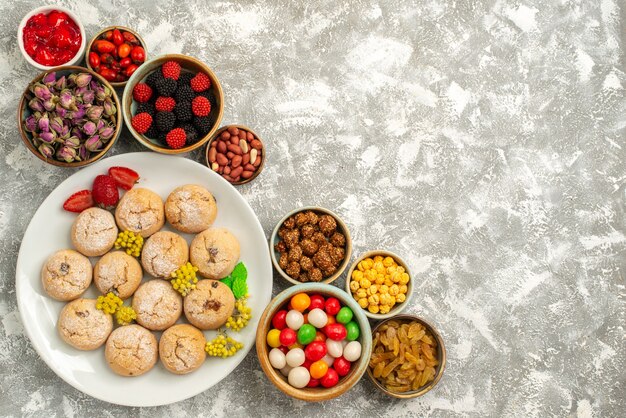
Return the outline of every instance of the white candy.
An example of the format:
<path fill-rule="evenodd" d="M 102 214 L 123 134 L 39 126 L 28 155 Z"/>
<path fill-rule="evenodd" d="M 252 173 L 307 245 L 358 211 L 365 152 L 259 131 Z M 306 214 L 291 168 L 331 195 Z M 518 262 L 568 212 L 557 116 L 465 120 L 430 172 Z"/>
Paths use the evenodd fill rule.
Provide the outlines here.
<path fill-rule="evenodd" d="M 361 344 L 357 341 L 353 341 L 348 343 L 344 349 L 343 353 L 343 357 L 347 360 L 351 362 L 353 362 L 359 359 L 361 355 Z"/>
<path fill-rule="evenodd" d="M 310 324 L 319 329 L 323 328 L 327 323 L 328 320 L 327 315 L 324 311 L 318 308 L 315 308 L 309 312 L 308 316 L 308 320 Z"/>
<path fill-rule="evenodd" d="M 289 373 L 293 368 L 291 366 L 287 365 L 281 369 L 280 370 L 281 374 L 283 374 L 286 378 L 289 374 Z"/>
<path fill-rule="evenodd" d="M 305 354 L 303 350 L 299 348 L 295 348 L 290 350 L 289 351 L 286 355 L 286 363 L 291 367 L 297 367 L 302 365 L 305 361 Z"/>
<path fill-rule="evenodd" d="M 331 356 L 328 354 L 327 354 L 320 360 L 324 362 L 330 367 L 333 365 L 335 359 Z"/>
<path fill-rule="evenodd" d="M 341 357 L 343 352 L 343 349 L 342 342 L 329 339 L 327 339 L 326 342 L 327 351 L 329 355 L 335 358 Z"/>
<path fill-rule="evenodd" d="M 286 356 L 282 351 L 277 348 L 273 348 L 269 353 L 269 360 L 272 366 L 277 369 L 283 369 L 286 365 Z"/>
<path fill-rule="evenodd" d="M 304 318 L 301 312 L 295 310 L 291 310 L 287 313 L 286 318 L 286 323 L 288 327 L 292 329 L 297 331 L 304 323 Z"/>
<path fill-rule="evenodd" d="M 308 370 L 304 367 L 295 367 L 289 372 L 288 377 L 288 381 L 291 386 L 298 388 L 303 388 L 307 386 L 310 380 L 310 375 Z"/>

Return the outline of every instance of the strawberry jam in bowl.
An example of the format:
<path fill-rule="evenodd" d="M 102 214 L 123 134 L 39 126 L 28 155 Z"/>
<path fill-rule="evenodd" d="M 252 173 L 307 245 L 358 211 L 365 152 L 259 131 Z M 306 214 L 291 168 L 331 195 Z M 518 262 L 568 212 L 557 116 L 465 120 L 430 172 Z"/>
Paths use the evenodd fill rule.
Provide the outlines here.
<path fill-rule="evenodd" d="M 36 68 L 46 70 L 56 66 L 77 64 L 82 58 L 86 44 L 84 28 L 75 14 L 64 8 L 56 6 L 43 6 L 28 13 L 23 19 L 18 29 L 18 43 L 21 51 L 27 61 Z"/>

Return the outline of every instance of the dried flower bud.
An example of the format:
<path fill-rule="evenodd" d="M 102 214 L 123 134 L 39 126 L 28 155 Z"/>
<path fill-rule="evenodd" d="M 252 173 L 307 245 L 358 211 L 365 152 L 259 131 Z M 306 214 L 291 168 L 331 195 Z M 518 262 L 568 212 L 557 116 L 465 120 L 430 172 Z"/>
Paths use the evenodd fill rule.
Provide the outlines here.
<path fill-rule="evenodd" d="M 45 74 L 42 80 L 42 81 L 46 86 L 51 87 L 52 87 L 52 85 L 56 83 L 56 74 L 55 72 L 51 72 L 46 74 Z"/>
<path fill-rule="evenodd" d="M 35 83 L 31 89 L 33 93 L 34 93 L 36 97 L 42 100 L 48 100 L 52 95 L 52 94 L 48 88 L 48 87 L 40 83 Z"/>
<path fill-rule="evenodd" d="M 69 147 L 72 148 L 78 148 L 80 145 L 80 139 L 74 136 L 71 136 L 64 141 L 64 145 Z"/>
<path fill-rule="evenodd" d="M 104 112 L 107 116 L 111 116 L 115 114 L 117 111 L 116 107 L 112 100 L 110 98 L 106 98 L 103 105 L 104 107 Z"/>
<path fill-rule="evenodd" d="M 37 121 L 34 115 L 32 115 L 25 119 L 25 130 L 29 132 L 33 132 L 36 130 L 37 126 Z"/>
<path fill-rule="evenodd" d="M 93 90 L 87 90 L 84 94 L 83 92 L 82 99 L 83 103 L 90 104 L 92 104 L 95 98 L 95 94 Z"/>
<path fill-rule="evenodd" d="M 29 108 L 35 111 L 43 112 L 45 110 L 43 105 L 42 104 L 41 100 L 40 100 L 37 98 L 32 98 L 29 102 L 28 104 Z"/>
<path fill-rule="evenodd" d="M 67 82 L 66 77 L 64 76 L 62 76 L 56 81 L 55 86 L 55 90 L 57 91 L 61 91 L 66 88 Z"/>
<path fill-rule="evenodd" d="M 59 102 L 63 108 L 70 110 L 76 110 L 75 99 L 75 97 L 69 89 L 66 89 L 62 90 L 59 96 Z"/>
<path fill-rule="evenodd" d="M 64 127 L 64 123 L 62 119 L 60 117 L 56 116 L 50 120 L 50 128 L 57 133 L 61 133 Z"/>
<path fill-rule="evenodd" d="M 43 102 L 43 107 L 44 107 L 46 111 L 50 112 L 54 110 L 58 101 L 58 100 L 56 96 L 52 96 L 51 98 Z"/>
<path fill-rule="evenodd" d="M 51 145 L 47 144 L 40 144 L 38 148 L 39 152 L 45 157 L 48 158 L 52 158 L 54 154 L 54 149 Z"/>
<path fill-rule="evenodd" d="M 38 126 L 40 131 L 44 132 L 48 132 L 49 130 L 49 120 L 47 112 L 46 114 L 43 114 L 41 118 L 38 121 Z"/>
<path fill-rule="evenodd" d="M 42 132 L 39 134 L 39 138 L 40 138 L 42 142 L 49 144 L 53 143 L 57 137 L 56 133 L 53 131 L 49 131 L 51 132 Z"/>
<path fill-rule="evenodd" d="M 104 108 L 101 106 L 90 106 L 92 107 L 88 108 L 86 114 L 87 118 L 93 121 L 100 119 L 102 115 Z"/>
<path fill-rule="evenodd" d="M 72 86 L 71 87 L 75 86 L 76 82 L 76 79 L 78 75 L 79 74 L 73 73 L 69 75 L 67 79 L 68 86 Z"/>
<path fill-rule="evenodd" d="M 85 147 L 90 151 L 95 152 L 93 151 L 98 151 L 102 146 L 102 142 L 97 134 L 85 140 Z"/>
<path fill-rule="evenodd" d="M 84 105 L 80 104 L 79 104 L 74 112 L 72 112 L 72 119 L 81 119 L 85 117 L 86 113 L 86 109 L 87 109 Z"/>
<path fill-rule="evenodd" d="M 78 151 L 78 155 L 81 161 L 82 160 L 87 160 L 89 156 L 89 152 L 86 148 L 84 144 L 80 146 Z"/>
<path fill-rule="evenodd" d="M 65 146 L 59 148 L 56 154 L 57 159 L 59 159 L 69 163 L 70 162 L 74 161 L 75 158 L 77 154 L 75 149 Z"/>
<path fill-rule="evenodd" d="M 95 93 L 97 101 L 103 101 L 107 96 L 104 87 L 101 85 L 97 85 L 95 89 L 93 89 Z"/>
<path fill-rule="evenodd" d="M 76 85 L 80 88 L 82 87 L 86 87 L 90 82 L 92 78 L 92 75 L 88 73 L 81 73 L 76 76 L 75 81 Z"/>
<path fill-rule="evenodd" d="M 82 128 L 83 132 L 88 136 L 93 136 L 96 132 L 96 125 L 94 122 L 90 121 L 89 121 L 85 123 Z"/>
<path fill-rule="evenodd" d="M 72 136 L 76 136 L 81 139 L 84 139 L 85 137 L 82 131 L 78 126 L 74 126 L 71 130 L 70 132 Z"/>
<path fill-rule="evenodd" d="M 108 126 L 99 130 L 99 136 L 104 140 L 108 140 L 112 137 L 115 130 L 112 126 Z"/>
<path fill-rule="evenodd" d="M 68 117 L 69 110 L 63 108 L 59 103 L 57 103 L 55 109 L 56 115 L 62 118 L 64 118 Z"/>

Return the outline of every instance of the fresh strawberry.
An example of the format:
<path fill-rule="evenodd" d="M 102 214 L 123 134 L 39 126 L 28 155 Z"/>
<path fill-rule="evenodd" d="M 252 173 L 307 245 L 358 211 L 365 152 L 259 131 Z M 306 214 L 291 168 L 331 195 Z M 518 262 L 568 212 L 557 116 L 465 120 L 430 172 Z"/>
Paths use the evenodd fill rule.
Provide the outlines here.
<path fill-rule="evenodd" d="M 151 87 L 144 83 L 138 83 L 133 89 L 133 98 L 138 102 L 147 102 L 151 97 L 153 92 Z"/>
<path fill-rule="evenodd" d="M 209 115 L 211 108 L 211 103 L 206 97 L 202 96 L 198 96 L 193 99 L 192 104 L 192 111 L 194 115 L 202 117 Z"/>
<path fill-rule="evenodd" d="M 134 116 L 131 120 L 131 125 L 138 133 L 143 134 L 147 132 L 152 124 L 153 121 L 151 116 L 147 112 L 143 112 Z"/>
<path fill-rule="evenodd" d="M 196 92 L 202 92 L 210 88 L 211 84 L 211 79 L 204 73 L 198 72 L 195 77 L 191 79 L 190 84 L 192 89 Z"/>
<path fill-rule="evenodd" d="M 115 181 L 118 186 L 119 187 L 125 190 L 130 190 L 134 185 L 138 181 L 139 177 L 138 173 L 131 169 L 130 168 L 118 166 L 109 168 L 108 173 Z"/>
<path fill-rule="evenodd" d="M 171 97 L 158 97 L 155 103 L 155 107 L 156 111 L 166 111 L 170 112 L 173 111 L 176 104 L 176 101 Z"/>
<path fill-rule="evenodd" d="M 163 64 L 161 69 L 162 73 L 165 78 L 170 78 L 176 80 L 178 80 L 179 76 L 180 76 L 181 68 L 180 64 L 175 61 L 169 61 Z"/>
<path fill-rule="evenodd" d="M 119 193 L 115 179 L 108 175 L 98 175 L 94 180 L 92 188 L 92 192 L 94 201 L 97 205 L 106 209 L 111 209 L 115 207 L 119 200 Z"/>
<path fill-rule="evenodd" d="M 94 201 L 90 190 L 83 190 L 73 194 L 65 201 L 63 205 L 63 209 L 70 212 L 79 213 L 86 209 L 94 206 Z"/>
<path fill-rule="evenodd" d="M 177 149 L 181 148 L 185 145 L 186 141 L 186 134 L 183 128 L 175 128 L 169 132 L 166 136 L 166 141 L 169 146 L 173 149 Z"/>

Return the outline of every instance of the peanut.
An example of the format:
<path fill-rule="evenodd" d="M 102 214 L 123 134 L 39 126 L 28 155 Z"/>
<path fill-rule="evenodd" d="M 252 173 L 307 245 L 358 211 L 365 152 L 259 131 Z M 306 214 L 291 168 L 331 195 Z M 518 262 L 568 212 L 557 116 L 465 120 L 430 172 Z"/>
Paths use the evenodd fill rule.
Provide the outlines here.
<path fill-rule="evenodd" d="M 235 155 L 233 152 L 229 151 L 226 154 L 226 155 L 228 159 L 232 159 Z"/>
<path fill-rule="evenodd" d="M 246 170 L 242 172 L 241 177 L 245 179 L 252 177 L 253 173 L 252 171 Z"/>
<path fill-rule="evenodd" d="M 241 139 L 239 142 L 239 145 L 243 153 L 248 153 L 249 149 L 248 143 L 247 143 L 245 139 Z"/>
<path fill-rule="evenodd" d="M 219 165 L 224 166 L 228 164 L 228 160 L 225 155 L 221 153 L 217 153 L 216 156 L 216 161 L 217 161 Z"/>
<path fill-rule="evenodd" d="M 257 168 L 253 166 L 253 165 L 248 163 L 244 165 L 244 170 L 249 171 L 255 171 L 256 169 Z"/>
<path fill-rule="evenodd" d="M 238 155 L 236 155 L 232 158 L 231 162 L 231 166 L 232 168 L 236 168 L 240 166 L 242 162 L 242 156 Z"/>
<path fill-rule="evenodd" d="M 230 139 L 230 143 L 234 145 L 238 145 L 239 141 L 239 140 L 238 136 L 234 136 L 233 134 Z"/>
<path fill-rule="evenodd" d="M 221 138 L 226 141 L 227 140 L 229 140 L 231 135 L 228 131 L 225 131 L 221 133 Z"/>
<path fill-rule="evenodd" d="M 245 153 L 242 157 L 242 165 L 245 165 L 249 163 L 250 159 L 250 153 Z"/>
<path fill-rule="evenodd" d="M 253 164 L 254 164 L 257 158 L 258 152 L 258 150 L 254 148 L 250 151 L 250 163 Z"/>
<path fill-rule="evenodd" d="M 212 170 L 214 171 L 218 171 L 219 167 L 219 164 L 217 162 L 213 162 L 211 165 Z"/>
<path fill-rule="evenodd" d="M 223 141 L 219 141 L 217 145 L 217 147 L 218 151 L 224 154 L 226 153 L 227 149 L 226 143 Z"/>
<path fill-rule="evenodd" d="M 223 172 L 225 174 L 230 174 L 231 172 L 231 168 L 229 166 L 225 166 Z"/>
<path fill-rule="evenodd" d="M 215 147 L 211 147 L 209 151 L 208 157 L 210 162 L 212 163 L 216 161 L 216 159 L 217 151 Z"/>
<path fill-rule="evenodd" d="M 262 148 L 262 144 L 259 140 L 255 139 L 256 140 L 252 140 L 250 143 L 251 146 L 256 149 L 259 150 Z"/>
<path fill-rule="evenodd" d="M 242 149 L 238 146 L 240 145 L 229 144 L 227 147 L 229 151 L 233 152 L 234 154 L 241 155 L 242 153 Z"/>
<path fill-rule="evenodd" d="M 243 171 L 243 167 L 239 166 L 240 167 L 235 168 L 230 171 L 230 175 L 232 178 L 236 178 L 236 177 L 240 176 Z"/>

